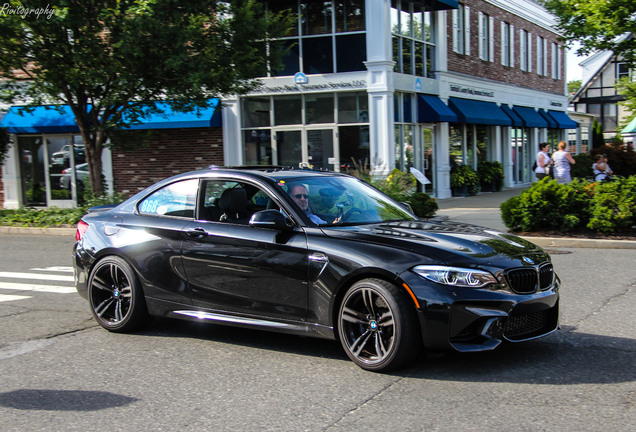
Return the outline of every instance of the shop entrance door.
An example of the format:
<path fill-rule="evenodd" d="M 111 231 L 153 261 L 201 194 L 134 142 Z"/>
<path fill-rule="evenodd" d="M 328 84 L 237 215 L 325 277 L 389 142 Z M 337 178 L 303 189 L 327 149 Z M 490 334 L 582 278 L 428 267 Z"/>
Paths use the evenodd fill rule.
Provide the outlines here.
<path fill-rule="evenodd" d="M 326 129 L 314 129 L 278 130 L 274 135 L 274 143 L 272 144 L 275 150 L 277 165 L 298 167 L 299 166 L 307 166 L 316 169 L 325 169 L 334 170 L 338 167 L 335 155 L 336 140 L 334 138 L 334 128 L 328 128 Z"/>

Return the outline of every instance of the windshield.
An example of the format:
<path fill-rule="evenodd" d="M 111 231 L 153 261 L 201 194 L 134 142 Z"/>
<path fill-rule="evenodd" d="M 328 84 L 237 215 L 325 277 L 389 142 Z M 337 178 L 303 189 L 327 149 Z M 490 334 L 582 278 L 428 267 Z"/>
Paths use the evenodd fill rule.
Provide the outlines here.
<path fill-rule="evenodd" d="M 413 220 L 418 219 L 398 203 L 369 185 L 353 177 L 337 176 L 332 177 L 322 176 L 312 176 L 310 177 L 281 177 L 277 179 L 277 184 L 308 217 L 315 225 L 354 224 L 373 223 L 400 220 Z"/>

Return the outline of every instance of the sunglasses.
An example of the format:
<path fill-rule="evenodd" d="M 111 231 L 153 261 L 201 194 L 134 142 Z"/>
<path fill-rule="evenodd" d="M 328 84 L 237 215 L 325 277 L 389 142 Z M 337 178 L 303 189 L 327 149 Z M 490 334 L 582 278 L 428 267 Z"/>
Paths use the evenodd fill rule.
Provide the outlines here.
<path fill-rule="evenodd" d="M 310 197 L 306 194 L 296 194 L 292 196 L 295 198 L 298 199 L 307 199 Z"/>

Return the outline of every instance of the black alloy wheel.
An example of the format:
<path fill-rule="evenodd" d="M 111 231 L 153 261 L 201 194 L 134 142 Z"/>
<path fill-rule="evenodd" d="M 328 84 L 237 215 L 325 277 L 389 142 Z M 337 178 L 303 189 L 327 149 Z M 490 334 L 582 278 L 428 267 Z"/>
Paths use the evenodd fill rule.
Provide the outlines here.
<path fill-rule="evenodd" d="M 364 369 L 372 371 L 384 371 L 398 367 L 411 359 L 419 350 L 418 331 L 413 307 L 395 285 L 385 281 L 376 279 L 366 279 L 356 283 L 346 293 L 339 310 L 338 321 L 338 330 L 341 343 L 350 359 Z"/>
<path fill-rule="evenodd" d="M 103 259 L 94 268 L 89 279 L 88 288 L 88 296 L 93 314 L 98 323 L 107 330 L 115 332 L 125 332 L 135 330 L 148 322 L 149 318 L 140 284 L 131 266 L 124 260 L 114 255 Z"/>

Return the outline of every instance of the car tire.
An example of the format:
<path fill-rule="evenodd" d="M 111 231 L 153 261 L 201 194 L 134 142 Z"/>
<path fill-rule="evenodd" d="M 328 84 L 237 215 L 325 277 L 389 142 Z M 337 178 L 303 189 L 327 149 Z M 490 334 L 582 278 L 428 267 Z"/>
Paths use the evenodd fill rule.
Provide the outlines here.
<path fill-rule="evenodd" d="M 104 328 L 113 332 L 127 332 L 135 330 L 148 323 L 150 319 L 139 280 L 131 266 L 121 258 L 114 255 L 103 259 L 97 263 L 91 272 L 88 283 L 88 297 L 93 315 L 98 323 Z"/>
<path fill-rule="evenodd" d="M 396 286 L 386 281 L 377 279 L 364 279 L 351 286 L 343 297 L 338 314 L 338 332 L 341 343 L 348 357 L 361 368 L 372 371 L 385 371 L 402 366 L 417 355 L 420 344 L 414 307 Z"/>

